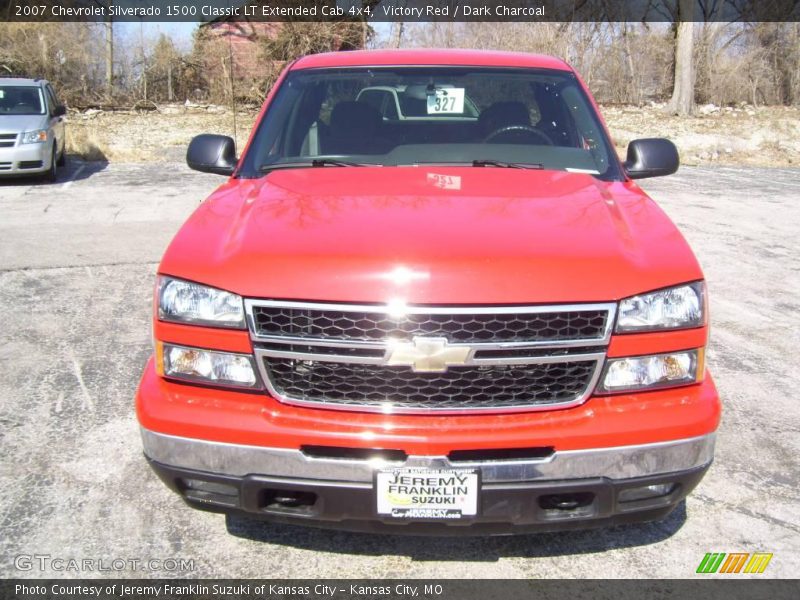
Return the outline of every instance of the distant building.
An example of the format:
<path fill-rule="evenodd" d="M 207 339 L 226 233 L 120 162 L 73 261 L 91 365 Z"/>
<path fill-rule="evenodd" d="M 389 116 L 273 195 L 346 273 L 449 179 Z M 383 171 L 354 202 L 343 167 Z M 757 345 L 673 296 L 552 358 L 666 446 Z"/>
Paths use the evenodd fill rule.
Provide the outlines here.
<path fill-rule="evenodd" d="M 270 61 L 274 64 L 265 64 L 260 41 L 265 38 L 276 38 L 284 24 L 279 22 L 251 22 L 245 21 L 237 22 L 218 20 L 201 25 L 207 31 L 210 36 L 224 42 L 226 52 L 223 57 L 227 61 L 229 56 L 227 49 L 233 55 L 234 74 L 237 81 L 246 82 L 262 79 L 267 71 L 283 61 Z M 223 63 L 219 62 L 220 69 Z M 209 66 L 213 67 L 213 61 Z"/>
<path fill-rule="evenodd" d="M 224 18 L 201 24 L 201 31 L 210 51 L 203 53 L 204 76 L 211 84 L 210 89 L 218 89 L 221 84 L 229 87 L 231 56 L 237 96 L 254 98 L 263 94 L 263 83 L 270 84 L 284 64 L 285 60 L 271 60 L 265 51 L 265 40 L 277 40 L 287 23 L 273 22 L 231 21 Z M 301 32 L 305 27 L 311 36 L 315 36 L 317 51 L 340 51 L 362 49 L 365 44 L 369 28 L 365 25 L 363 34 L 352 35 L 354 26 L 360 28 L 356 23 L 296 23 L 292 25 Z M 352 34 L 344 37 L 337 33 L 346 31 L 347 26 Z"/>

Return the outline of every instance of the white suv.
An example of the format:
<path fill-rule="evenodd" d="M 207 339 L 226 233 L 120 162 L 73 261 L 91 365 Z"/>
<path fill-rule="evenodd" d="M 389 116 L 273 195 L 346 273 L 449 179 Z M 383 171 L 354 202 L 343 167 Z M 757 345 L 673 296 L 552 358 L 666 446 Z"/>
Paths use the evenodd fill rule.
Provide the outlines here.
<path fill-rule="evenodd" d="M 39 79 L 0 78 L 0 176 L 41 174 L 51 182 L 57 179 L 57 168 L 65 163 L 65 106 L 59 102 L 50 83 Z"/>

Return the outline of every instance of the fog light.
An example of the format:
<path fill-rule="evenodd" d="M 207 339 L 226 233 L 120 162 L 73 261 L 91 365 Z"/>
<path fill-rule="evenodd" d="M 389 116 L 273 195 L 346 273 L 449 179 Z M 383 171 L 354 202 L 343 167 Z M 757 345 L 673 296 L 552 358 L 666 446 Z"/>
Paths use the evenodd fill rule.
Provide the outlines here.
<path fill-rule="evenodd" d="M 186 499 L 196 502 L 218 506 L 229 507 L 237 507 L 239 503 L 238 487 L 229 484 L 193 479 L 182 479 L 183 489 L 183 493 Z"/>
<path fill-rule="evenodd" d="M 618 502 L 629 502 L 666 496 L 672 493 L 676 488 L 678 484 L 670 483 L 665 483 L 661 484 L 657 484 L 625 489 L 619 492 L 618 497 Z"/>
<path fill-rule="evenodd" d="M 238 490 L 235 486 L 227 484 L 215 482 L 193 479 L 184 479 L 183 481 L 184 485 L 187 490 L 194 490 L 211 494 L 230 496 L 238 496 Z"/>
<path fill-rule="evenodd" d="M 694 350 L 654 355 L 609 359 L 597 390 L 600 393 L 609 393 L 660 388 L 683 385 L 702 381 L 704 368 L 703 359 L 703 348 Z"/>
<path fill-rule="evenodd" d="M 257 386 L 257 380 L 251 357 L 247 355 L 222 352 L 179 346 L 157 342 L 156 354 L 162 375 L 192 381 L 252 388 Z"/>

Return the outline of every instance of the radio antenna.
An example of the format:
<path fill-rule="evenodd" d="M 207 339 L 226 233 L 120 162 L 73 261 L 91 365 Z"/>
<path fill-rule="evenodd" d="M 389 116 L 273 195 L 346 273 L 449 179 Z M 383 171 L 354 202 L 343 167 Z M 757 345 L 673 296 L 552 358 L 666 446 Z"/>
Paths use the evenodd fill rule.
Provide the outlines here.
<path fill-rule="evenodd" d="M 234 141 L 236 144 L 237 138 L 237 129 L 236 106 L 235 90 L 234 61 L 232 47 L 232 38 L 233 32 L 232 30 L 233 22 L 228 20 L 228 36 L 230 71 L 229 70 L 230 78 L 231 104 L 233 119 L 233 133 Z M 230 7 L 230 2 L 227 3 Z"/>

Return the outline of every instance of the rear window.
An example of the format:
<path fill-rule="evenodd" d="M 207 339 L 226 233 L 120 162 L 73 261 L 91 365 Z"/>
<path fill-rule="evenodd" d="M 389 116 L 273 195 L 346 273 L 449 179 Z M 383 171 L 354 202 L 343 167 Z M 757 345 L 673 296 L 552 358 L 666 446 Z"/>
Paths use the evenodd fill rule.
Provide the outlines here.
<path fill-rule="evenodd" d="M 0 114 L 36 115 L 45 113 L 45 105 L 41 88 L 33 86 L 0 86 Z"/>
<path fill-rule="evenodd" d="M 242 176 L 259 176 L 265 166 L 332 158 L 372 165 L 468 164 L 485 160 L 536 164 L 548 169 L 586 172 L 604 178 L 619 178 L 618 163 L 592 104 L 572 72 L 543 69 L 505 69 L 478 67 L 365 67 L 338 69 L 314 69 L 291 72 L 281 86 L 260 125 L 243 163 Z"/>

